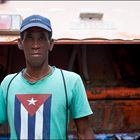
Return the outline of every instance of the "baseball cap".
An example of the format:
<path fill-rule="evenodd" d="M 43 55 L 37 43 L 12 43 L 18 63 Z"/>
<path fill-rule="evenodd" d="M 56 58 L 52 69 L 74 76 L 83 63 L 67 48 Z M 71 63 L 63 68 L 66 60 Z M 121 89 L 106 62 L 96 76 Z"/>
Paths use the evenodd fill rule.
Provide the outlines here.
<path fill-rule="evenodd" d="M 51 33 L 52 36 L 52 32 L 51 23 L 49 19 L 40 15 L 32 15 L 26 18 L 22 21 L 20 29 L 20 33 L 31 27 L 39 27 L 44 29 Z"/>

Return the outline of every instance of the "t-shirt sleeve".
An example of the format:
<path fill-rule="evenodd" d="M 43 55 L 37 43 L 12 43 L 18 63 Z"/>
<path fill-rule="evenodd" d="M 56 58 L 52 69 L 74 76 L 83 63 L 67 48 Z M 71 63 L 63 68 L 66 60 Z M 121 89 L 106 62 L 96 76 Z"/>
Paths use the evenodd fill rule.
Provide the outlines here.
<path fill-rule="evenodd" d="M 86 93 L 84 85 L 82 80 L 80 76 L 78 76 L 78 77 L 73 88 L 73 95 L 71 104 L 70 109 L 72 114 L 72 118 L 75 118 L 73 119 L 84 117 L 92 114 L 92 111 L 89 104 Z"/>
<path fill-rule="evenodd" d="M 4 99 L 3 92 L 1 86 L 0 87 L 0 124 L 1 124 L 5 122 L 6 122 L 6 107 Z"/>

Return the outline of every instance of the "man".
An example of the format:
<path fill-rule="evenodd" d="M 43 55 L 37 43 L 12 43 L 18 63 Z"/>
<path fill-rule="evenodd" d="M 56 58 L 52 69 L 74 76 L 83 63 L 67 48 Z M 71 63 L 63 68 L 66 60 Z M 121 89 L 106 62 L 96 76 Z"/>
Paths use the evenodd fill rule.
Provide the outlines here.
<path fill-rule="evenodd" d="M 52 51 L 53 46 L 52 31 L 50 20 L 46 18 L 39 15 L 33 15 L 24 19 L 21 25 L 20 32 L 20 37 L 18 45 L 20 49 L 24 52 L 26 63 L 26 68 L 20 72 L 16 74 L 11 74 L 5 77 L 1 84 L 0 95 L 0 123 L 5 122 L 6 120 L 6 114 L 7 114 L 10 127 L 11 139 L 66 139 L 67 132 L 67 128 L 70 112 L 76 124 L 77 130 L 77 134 L 79 139 L 93 139 L 93 133 L 88 120 L 88 116 L 92 114 L 92 112 L 87 99 L 84 86 L 80 77 L 78 74 L 64 70 L 62 71 L 54 66 L 50 66 L 48 63 L 49 52 Z"/>

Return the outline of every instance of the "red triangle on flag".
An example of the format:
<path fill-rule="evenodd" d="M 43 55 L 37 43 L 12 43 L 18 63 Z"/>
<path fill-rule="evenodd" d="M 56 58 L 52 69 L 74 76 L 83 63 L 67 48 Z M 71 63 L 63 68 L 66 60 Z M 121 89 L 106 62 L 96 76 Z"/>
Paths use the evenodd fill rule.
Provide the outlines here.
<path fill-rule="evenodd" d="M 44 102 L 52 95 L 50 94 L 17 94 L 16 96 L 17 98 L 22 104 L 28 112 L 30 115 L 31 116 L 33 116 L 42 104 L 44 104 Z"/>

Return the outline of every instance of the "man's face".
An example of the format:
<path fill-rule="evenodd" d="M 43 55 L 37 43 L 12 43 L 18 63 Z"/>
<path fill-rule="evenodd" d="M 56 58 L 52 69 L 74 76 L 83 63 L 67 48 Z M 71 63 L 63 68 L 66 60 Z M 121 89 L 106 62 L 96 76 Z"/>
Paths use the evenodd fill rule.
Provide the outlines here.
<path fill-rule="evenodd" d="M 30 28 L 26 30 L 25 31 L 23 35 L 23 40 L 22 38 L 21 44 L 23 47 L 24 52 L 26 60 L 27 63 L 34 66 L 40 66 L 45 63 L 48 62 L 48 53 L 50 49 L 51 51 L 52 47 L 52 41 L 48 36 L 48 32 L 45 30 L 41 28 L 35 27 L 31 27 L 33 28 Z"/>

